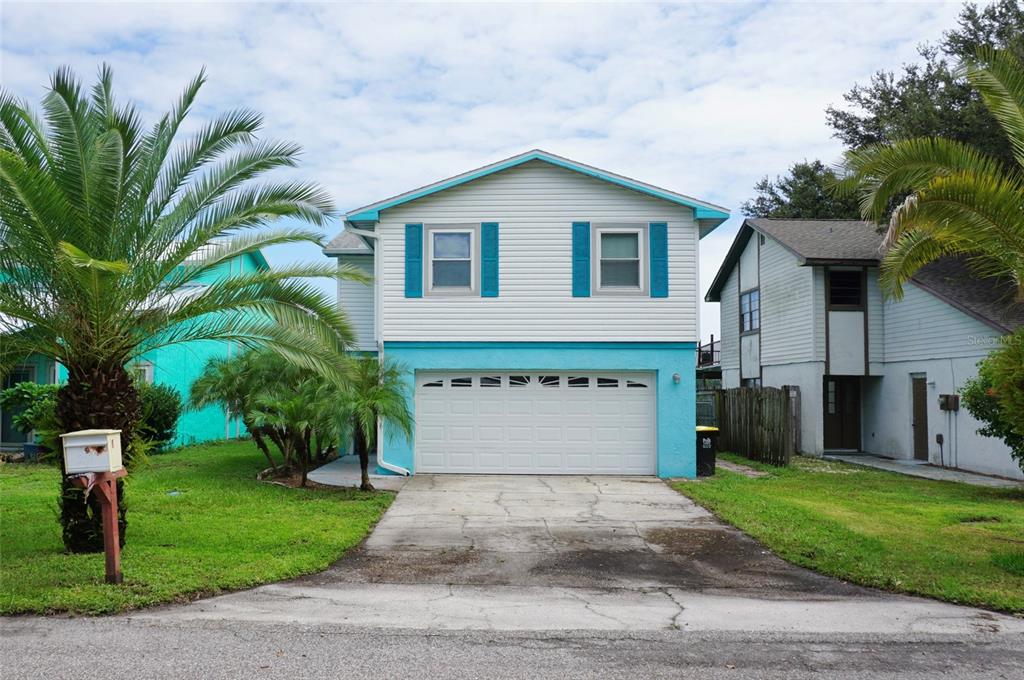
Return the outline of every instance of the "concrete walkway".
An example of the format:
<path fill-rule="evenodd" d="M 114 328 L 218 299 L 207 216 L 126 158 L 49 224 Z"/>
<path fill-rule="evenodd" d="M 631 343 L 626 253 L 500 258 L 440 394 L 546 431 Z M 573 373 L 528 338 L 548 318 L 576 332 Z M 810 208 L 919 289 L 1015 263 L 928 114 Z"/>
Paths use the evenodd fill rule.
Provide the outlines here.
<path fill-rule="evenodd" d="M 935 466 L 922 461 L 902 459 L 893 459 L 867 454 L 825 454 L 824 458 L 911 476 L 935 480 L 956 482 L 979 486 L 998 488 L 1024 488 L 1024 482 Z"/>
<path fill-rule="evenodd" d="M 630 477 L 421 476 L 411 478 L 365 544 L 321 574 L 180 606 L 145 611 L 129 617 L 144 623 L 172 623 L 241 621 L 266 624 L 337 625 L 410 630 L 479 630 L 522 631 L 562 630 L 787 632 L 818 634 L 941 634 L 962 636 L 1024 634 L 1024 620 L 918 598 L 904 597 L 854 586 L 788 564 L 740 532 L 725 525 L 657 479 Z"/>
<path fill-rule="evenodd" d="M 346 454 L 310 472 L 308 477 L 311 481 L 321 484 L 341 487 L 358 488 L 361 483 L 361 476 L 358 456 Z M 408 478 L 400 475 L 385 475 L 375 474 L 377 467 L 376 456 L 371 456 L 369 460 L 370 480 L 375 489 L 380 490 L 399 491 L 404 485 Z"/>

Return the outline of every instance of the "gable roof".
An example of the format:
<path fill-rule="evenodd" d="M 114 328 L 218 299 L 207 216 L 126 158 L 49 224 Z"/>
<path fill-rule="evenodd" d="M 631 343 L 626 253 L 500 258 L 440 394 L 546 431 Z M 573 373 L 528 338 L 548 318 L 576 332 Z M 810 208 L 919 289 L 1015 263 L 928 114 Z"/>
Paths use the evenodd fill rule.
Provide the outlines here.
<path fill-rule="evenodd" d="M 348 223 L 372 224 L 379 221 L 381 211 L 443 191 L 531 161 L 541 161 L 635 191 L 694 209 L 695 220 L 703 222 L 709 232 L 730 217 L 726 208 L 575 161 L 541 150 L 535 149 L 383 200 L 361 207 L 346 214 L 344 220 Z"/>
<path fill-rule="evenodd" d="M 327 256 L 348 255 L 372 254 L 372 250 L 368 247 L 362 238 L 346 229 L 341 232 L 324 247 L 323 251 Z"/>
<path fill-rule="evenodd" d="M 709 302 L 720 302 L 722 289 L 752 235 L 758 233 L 770 237 L 796 256 L 800 266 L 841 265 L 878 266 L 883 256 L 882 248 L 883 236 L 874 223 L 856 220 L 815 220 L 748 218 L 743 223 L 705 298 Z M 914 284 L 968 315 L 999 331 L 1008 333 L 1024 326 L 1024 306 L 1015 302 L 1015 286 L 1007 280 L 991 277 L 979 277 L 972 271 L 966 257 L 947 257 L 924 266 L 910 278 Z"/>

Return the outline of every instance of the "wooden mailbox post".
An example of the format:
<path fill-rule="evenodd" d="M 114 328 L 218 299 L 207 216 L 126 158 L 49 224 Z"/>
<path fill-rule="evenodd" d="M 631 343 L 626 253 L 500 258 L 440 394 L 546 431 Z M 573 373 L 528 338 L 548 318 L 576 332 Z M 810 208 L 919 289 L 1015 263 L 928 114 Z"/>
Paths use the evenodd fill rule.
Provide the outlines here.
<path fill-rule="evenodd" d="M 102 517 L 105 558 L 105 579 L 107 583 L 118 584 L 123 582 L 120 560 L 120 546 L 118 521 L 117 480 L 127 475 L 122 465 L 120 430 L 84 430 L 61 435 L 66 472 L 70 481 L 76 486 L 86 489 L 86 497 L 94 489 L 99 495 Z"/>

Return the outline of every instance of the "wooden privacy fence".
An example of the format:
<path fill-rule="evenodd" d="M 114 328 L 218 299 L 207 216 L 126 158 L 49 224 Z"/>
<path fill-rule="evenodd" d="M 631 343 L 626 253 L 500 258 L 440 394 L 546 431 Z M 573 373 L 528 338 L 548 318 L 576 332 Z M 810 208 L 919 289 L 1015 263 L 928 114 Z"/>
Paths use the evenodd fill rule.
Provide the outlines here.
<path fill-rule="evenodd" d="M 779 466 L 788 465 L 792 455 L 799 450 L 800 422 L 799 388 L 794 386 L 784 386 L 780 388 L 769 387 L 724 389 L 717 392 L 716 416 L 720 431 L 718 449 L 739 454 L 749 459 Z"/>

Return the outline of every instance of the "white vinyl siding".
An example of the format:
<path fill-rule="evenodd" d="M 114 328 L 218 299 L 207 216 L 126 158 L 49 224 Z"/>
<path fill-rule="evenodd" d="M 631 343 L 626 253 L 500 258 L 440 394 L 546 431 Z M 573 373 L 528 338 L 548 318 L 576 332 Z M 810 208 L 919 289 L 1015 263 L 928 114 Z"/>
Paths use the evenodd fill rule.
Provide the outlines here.
<path fill-rule="evenodd" d="M 735 267 L 727 278 L 720 295 L 721 335 L 721 347 L 720 362 L 723 370 L 739 368 L 739 334 L 738 277 Z"/>
<path fill-rule="evenodd" d="M 812 308 L 813 290 L 813 267 L 799 267 L 795 256 L 770 237 L 761 248 L 760 279 L 761 319 L 761 362 L 764 366 L 808 361 L 813 351 L 814 333 L 814 317 L 807 311 Z"/>
<path fill-rule="evenodd" d="M 758 232 L 754 232 L 740 256 L 739 261 L 741 291 L 746 291 L 759 287 L 759 250 L 758 241 L 760 236 Z"/>
<path fill-rule="evenodd" d="M 884 352 L 885 332 L 884 323 L 883 300 L 878 281 L 878 269 L 873 267 L 867 269 L 867 288 L 866 299 L 868 318 L 868 353 L 870 374 L 877 375 L 881 372 L 881 367 L 876 365 L 884 360 Z"/>
<path fill-rule="evenodd" d="M 812 312 L 814 327 L 814 360 L 824 362 L 826 358 L 826 302 L 825 298 L 826 288 L 824 268 L 820 267 L 813 267 L 813 297 Z"/>
<path fill-rule="evenodd" d="M 374 289 L 372 281 L 369 285 L 354 281 L 342 280 L 338 282 L 338 300 L 340 308 L 346 313 L 356 333 L 356 344 L 352 349 L 363 351 L 376 351 L 374 316 Z M 339 256 L 339 264 L 349 264 L 356 267 L 369 276 L 373 277 L 373 256 L 357 255 L 359 256 Z"/>
<path fill-rule="evenodd" d="M 382 334 L 384 341 L 642 341 L 697 342 L 696 227 L 691 210 L 536 160 L 383 212 L 377 228 L 384 253 L 382 277 Z M 586 221 L 592 224 L 668 222 L 669 298 L 660 299 L 637 295 L 572 298 L 572 221 Z M 482 223 L 499 222 L 499 249 L 500 295 L 494 299 L 475 296 L 404 298 L 404 227 L 405 223 L 444 224 Z"/>
<path fill-rule="evenodd" d="M 982 357 L 996 346 L 985 341 L 1000 335 L 996 330 L 953 307 L 930 293 L 911 284 L 904 285 L 904 298 L 898 302 L 890 300 L 885 303 L 884 313 L 885 319 L 885 358 L 886 362 L 975 356 Z"/>

